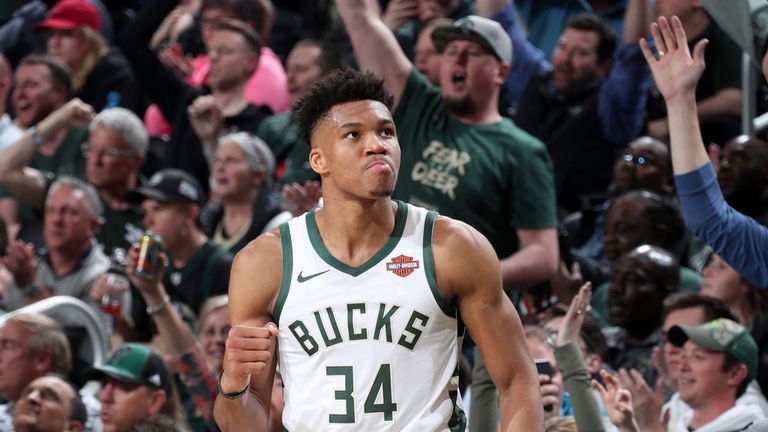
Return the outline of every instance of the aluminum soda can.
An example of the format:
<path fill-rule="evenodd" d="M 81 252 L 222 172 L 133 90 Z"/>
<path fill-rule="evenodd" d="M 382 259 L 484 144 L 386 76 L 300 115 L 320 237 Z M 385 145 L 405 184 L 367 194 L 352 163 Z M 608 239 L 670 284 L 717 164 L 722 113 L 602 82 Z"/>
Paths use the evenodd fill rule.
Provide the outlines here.
<path fill-rule="evenodd" d="M 156 276 L 162 269 L 162 264 L 160 256 L 162 249 L 162 239 L 159 234 L 151 231 L 145 231 L 141 238 L 139 256 L 137 262 L 136 275 L 146 278 L 151 278 Z"/>

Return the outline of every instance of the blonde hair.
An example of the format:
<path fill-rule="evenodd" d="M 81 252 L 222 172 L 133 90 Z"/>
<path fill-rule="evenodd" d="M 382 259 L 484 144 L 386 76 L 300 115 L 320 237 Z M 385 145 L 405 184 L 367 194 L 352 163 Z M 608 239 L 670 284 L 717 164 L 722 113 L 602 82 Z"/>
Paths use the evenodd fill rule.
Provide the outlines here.
<path fill-rule="evenodd" d="M 211 297 L 205 301 L 201 307 L 199 317 L 196 323 L 197 324 L 195 329 L 196 333 L 199 333 L 203 327 L 204 323 L 211 314 L 216 311 L 223 308 L 228 307 L 228 295 L 224 294 Z"/>
<path fill-rule="evenodd" d="M 95 30 L 87 26 L 81 25 L 78 28 L 87 47 L 87 51 L 83 60 L 79 67 L 73 70 L 72 83 L 72 88 L 74 92 L 79 91 L 85 83 L 89 75 L 98 62 L 107 54 L 108 48 L 103 36 Z"/>

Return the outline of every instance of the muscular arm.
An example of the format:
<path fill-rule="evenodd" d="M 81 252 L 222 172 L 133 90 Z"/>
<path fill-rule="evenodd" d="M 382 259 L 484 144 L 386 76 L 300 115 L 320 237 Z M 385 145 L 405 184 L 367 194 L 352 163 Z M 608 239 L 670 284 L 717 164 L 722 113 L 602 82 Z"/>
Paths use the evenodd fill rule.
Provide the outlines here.
<path fill-rule="evenodd" d="M 395 98 L 395 107 L 403 92 L 409 75 L 413 66 L 403 52 L 393 34 L 381 19 L 377 6 L 370 0 L 338 0 L 336 4 L 351 41 L 361 69 L 370 71 L 384 79 L 385 87 Z"/>
<path fill-rule="evenodd" d="M 517 235 L 522 248 L 514 254 L 501 260 L 501 269 L 504 291 L 525 289 L 551 278 L 557 270 L 559 259 L 556 228 L 546 228 L 544 229 L 517 229 Z"/>
<path fill-rule="evenodd" d="M 467 224 L 445 218 L 439 218 L 435 224 L 433 242 L 438 286 L 443 294 L 457 305 L 463 319 L 484 358 L 490 375 L 499 390 L 502 431 L 543 431 L 543 413 L 535 368 L 527 348 L 521 322 L 513 306 L 501 288 L 500 268 L 495 253 L 486 239 Z"/>
<path fill-rule="evenodd" d="M 243 398 L 232 400 L 219 396 L 215 401 L 214 416 L 222 431 L 267 430 L 273 381 L 276 364 L 276 341 L 274 337 L 253 338 L 244 342 L 242 330 L 262 330 L 273 320 L 271 312 L 280 284 L 282 269 L 280 238 L 275 230 L 261 236 L 244 248 L 235 258 L 230 276 L 229 303 L 232 328 L 227 339 L 221 387 L 224 392 L 238 392 L 250 381 L 250 389 Z M 248 352 L 244 348 L 246 342 L 252 350 Z"/>

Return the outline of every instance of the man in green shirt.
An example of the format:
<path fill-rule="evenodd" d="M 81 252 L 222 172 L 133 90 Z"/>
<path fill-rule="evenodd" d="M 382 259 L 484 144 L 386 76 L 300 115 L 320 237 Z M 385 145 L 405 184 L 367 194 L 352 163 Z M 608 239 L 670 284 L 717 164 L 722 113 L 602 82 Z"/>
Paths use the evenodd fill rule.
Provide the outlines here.
<path fill-rule="evenodd" d="M 339 0 L 337 5 L 353 45 L 360 66 L 384 78 L 386 88 L 395 96 L 396 109 L 394 115 L 401 144 L 401 164 L 394 196 L 469 223 L 489 239 L 501 261 L 503 283 L 507 291 L 524 289 L 546 280 L 554 274 L 558 264 L 555 206 L 552 166 L 545 146 L 501 116 L 497 109 L 500 90 L 509 74 L 512 48 L 510 39 L 498 23 L 475 16 L 464 18 L 454 25 L 435 29 L 432 37 L 438 52 L 442 53 L 439 88 L 433 86 L 415 70 L 370 2 L 355 0 Z M 480 357 L 476 356 L 474 377 L 471 430 L 495 430 L 497 404 L 495 390 Z"/>

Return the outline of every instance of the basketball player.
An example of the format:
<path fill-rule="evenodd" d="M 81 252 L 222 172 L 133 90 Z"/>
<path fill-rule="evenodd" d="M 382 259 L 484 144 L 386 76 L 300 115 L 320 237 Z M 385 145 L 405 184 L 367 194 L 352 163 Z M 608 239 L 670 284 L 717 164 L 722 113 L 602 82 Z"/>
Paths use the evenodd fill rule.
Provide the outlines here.
<path fill-rule="evenodd" d="M 457 389 L 457 364 L 464 325 L 469 329 L 500 392 L 502 431 L 543 431 L 543 415 L 537 378 L 516 311 L 502 290 L 499 261 L 487 240 L 467 224 L 391 199 L 400 161 L 400 149 L 390 110 L 392 99 L 376 76 L 349 71 L 326 77 L 299 101 L 296 113 L 302 133 L 311 145 L 310 164 L 322 178 L 324 205 L 258 238 L 239 253 L 233 265 L 229 294 L 232 328 L 227 339 L 220 393 L 215 406 L 215 418 L 224 431 L 265 430 L 268 419 L 273 376 L 277 359 L 284 382 L 285 407 L 282 422 L 287 431 L 463 431 L 466 423 Z"/>

